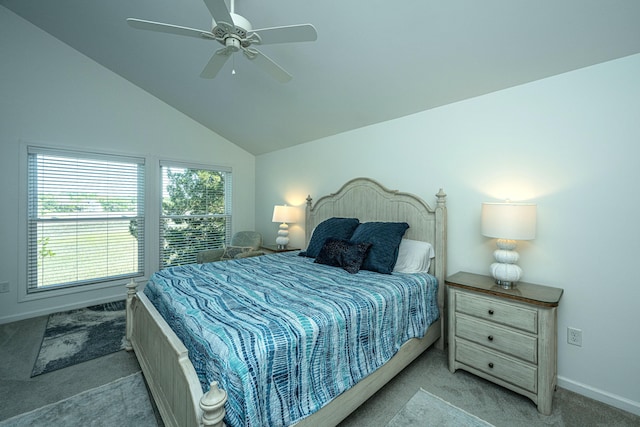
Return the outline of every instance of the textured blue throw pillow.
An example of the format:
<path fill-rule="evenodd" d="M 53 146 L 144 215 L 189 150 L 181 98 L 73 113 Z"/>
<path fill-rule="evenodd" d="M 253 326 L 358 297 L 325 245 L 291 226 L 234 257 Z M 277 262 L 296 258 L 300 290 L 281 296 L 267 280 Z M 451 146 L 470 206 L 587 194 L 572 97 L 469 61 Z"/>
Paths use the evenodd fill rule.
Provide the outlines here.
<path fill-rule="evenodd" d="M 360 269 L 368 270 L 387 274 L 391 274 L 397 260 L 399 247 L 402 238 L 409 226 L 406 222 L 369 222 L 360 224 L 354 232 L 350 240 L 357 243 L 362 242 L 372 243 L 372 245 L 364 262 Z"/>
<path fill-rule="evenodd" d="M 301 252 L 300 255 L 315 258 L 319 253 L 325 241 L 329 238 L 348 240 L 350 239 L 354 231 L 358 227 L 359 221 L 357 218 L 342 218 L 334 217 L 326 220 L 317 225 L 305 252 Z"/>
<path fill-rule="evenodd" d="M 364 260 L 371 245 L 370 243 L 355 243 L 347 240 L 328 238 L 325 242 L 314 262 L 330 266 L 341 267 L 349 273 L 354 274 L 359 271 Z"/>

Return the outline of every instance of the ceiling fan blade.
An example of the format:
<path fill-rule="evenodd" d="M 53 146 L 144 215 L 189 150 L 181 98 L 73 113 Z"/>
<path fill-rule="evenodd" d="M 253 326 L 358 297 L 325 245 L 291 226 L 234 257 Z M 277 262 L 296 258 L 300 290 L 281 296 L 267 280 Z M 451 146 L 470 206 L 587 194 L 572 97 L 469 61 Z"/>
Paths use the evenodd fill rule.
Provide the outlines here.
<path fill-rule="evenodd" d="M 228 32 L 232 32 L 234 27 L 234 23 L 229 11 L 224 1 L 225 0 L 204 0 L 205 4 L 209 10 L 217 26 L 223 27 Z"/>
<path fill-rule="evenodd" d="M 201 73 L 199 77 L 210 79 L 215 78 L 218 73 L 224 65 L 233 52 L 233 50 L 227 48 L 223 48 L 216 51 L 207 64 Z"/>
<path fill-rule="evenodd" d="M 284 26 L 253 30 L 252 33 L 259 35 L 260 40 L 257 44 L 274 44 L 279 43 L 302 42 L 313 41 L 317 40 L 317 33 L 315 27 L 310 24 L 302 24 L 298 25 Z"/>
<path fill-rule="evenodd" d="M 255 49 L 248 49 L 244 49 L 245 56 L 269 74 L 274 78 L 281 83 L 285 83 L 291 80 L 292 76 L 286 71 L 272 60 L 268 57 L 259 51 Z"/>
<path fill-rule="evenodd" d="M 126 21 L 133 28 L 179 35 L 200 38 L 215 39 L 214 35 L 208 31 L 201 30 L 169 24 L 150 21 L 133 18 L 127 18 Z"/>

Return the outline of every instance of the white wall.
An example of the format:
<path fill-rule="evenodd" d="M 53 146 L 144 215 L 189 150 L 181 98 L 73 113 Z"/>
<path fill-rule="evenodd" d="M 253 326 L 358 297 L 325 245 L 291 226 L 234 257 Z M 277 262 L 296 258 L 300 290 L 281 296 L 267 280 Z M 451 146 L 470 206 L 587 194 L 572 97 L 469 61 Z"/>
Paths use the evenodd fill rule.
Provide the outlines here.
<path fill-rule="evenodd" d="M 417 194 L 433 206 L 439 186 L 448 193 L 448 272 L 467 271 L 487 274 L 495 241 L 479 235 L 480 202 L 505 200 L 532 201 L 538 204 L 538 238 L 518 245 L 526 281 L 564 288 L 564 292 L 558 312 L 559 385 L 640 414 L 640 342 L 636 329 L 640 322 L 640 277 L 635 270 L 640 252 L 640 78 L 640 54 L 432 110 L 257 157 L 256 164 L 256 227 L 267 236 L 275 236 L 277 225 L 270 222 L 273 205 L 283 203 L 302 205 L 307 194 L 317 197 L 336 191 L 345 181 L 358 176 L 372 177 L 387 187 Z M 583 347 L 569 346 L 566 341 L 567 326 L 583 329 Z M 290 227 L 293 246 L 303 245 L 303 228 L 299 225 Z"/>
<path fill-rule="evenodd" d="M 89 303 L 124 297 L 124 288 L 115 288 L 26 302 L 18 302 L 19 271 L 18 245 L 20 233 L 19 205 L 20 149 L 21 141 L 38 144 L 51 144 L 84 150 L 96 150 L 114 153 L 147 157 L 152 171 L 160 158 L 207 164 L 231 166 L 233 170 L 234 200 L 233 229 L 253 229 L 255 216 L 255 157 L 74 50 L 23 20 L 5 8 L 0 6 L 0 219 L 0 282 L 9 282 L 10 293 L 0 293 L 0 323 L 74 307 L 85 306 Z M 157 239 L 156 227 L 149 234 L 150 240 Z M 152 252 L 158 247 L 147 247 Z"/>

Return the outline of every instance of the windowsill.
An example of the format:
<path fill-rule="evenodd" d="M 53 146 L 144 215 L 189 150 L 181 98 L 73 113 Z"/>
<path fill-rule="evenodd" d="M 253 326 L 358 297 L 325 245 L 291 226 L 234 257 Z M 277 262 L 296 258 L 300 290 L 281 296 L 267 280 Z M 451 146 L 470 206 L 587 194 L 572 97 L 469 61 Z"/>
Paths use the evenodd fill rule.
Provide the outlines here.
<path fill-rule="evenodd" d="M 118 281 L 98 283 L 89 285 L 84 285 L 45 290 L 31 293 L 27 293 L 23 287 L 22 288 L 18 298 L 19 303 L 39 300 L 49 298 L 53 298 L 107 289 L 112 288 L 122 288 L 123 299 L 126 295 L 125 285 L 131 281 L 131 279 L 118 280 Z M 146 283 L 146 278 L 142 277 L 134 278 L 135 282 Z"/>

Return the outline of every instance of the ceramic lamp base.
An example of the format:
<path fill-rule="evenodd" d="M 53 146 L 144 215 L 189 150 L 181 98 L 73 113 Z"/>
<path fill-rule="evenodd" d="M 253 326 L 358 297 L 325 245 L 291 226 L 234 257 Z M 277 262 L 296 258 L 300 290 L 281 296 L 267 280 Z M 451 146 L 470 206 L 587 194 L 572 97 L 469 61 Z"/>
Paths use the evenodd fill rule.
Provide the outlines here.
<path fill-rule="evenodd" d="M 289 242 L 288 233 L 289 235 L 288 228 L 288 224 L 284 223 L 283 223 L 279 225 L 278 237 L 276 238 L 276 242 L 278 249 L 285 249 Z"/>
<path fill-rule="evenodd" d="M 511 288 L 519 281 L 522 276 L 523 271 L 520 267 L 514 264 L 500 263 L 493 263 L 490 267 L 491 273 L 495 280 L 497 284 L 506 289 Z"/>
<path fill-rule="evenodd" d="M 500 239 L 497 242 L 498 249 L 494 252 L 494 256 L 497 262 L 491 264 L 490 269 L 492 275 L 496 281 L 497 284 L 506 289 L 511 288 L 519 281 L 522 276 L 523 272 L 519 266 L 515 264 L 519 258 L 519 254 L 514 250 L 516 247 L 516 243 L 514 240 Z"/>

